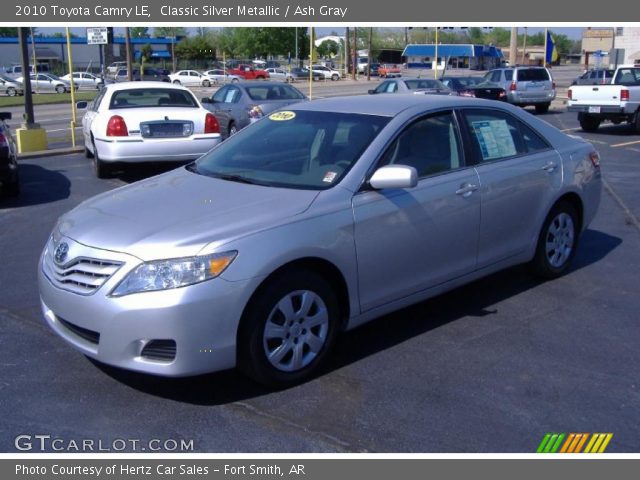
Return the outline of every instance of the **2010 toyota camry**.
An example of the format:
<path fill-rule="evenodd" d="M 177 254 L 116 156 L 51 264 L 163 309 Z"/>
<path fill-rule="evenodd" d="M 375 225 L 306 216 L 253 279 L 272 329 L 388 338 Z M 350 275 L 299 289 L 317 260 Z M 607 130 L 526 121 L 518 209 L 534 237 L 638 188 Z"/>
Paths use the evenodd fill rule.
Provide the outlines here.
<path fill-rule="evenodd" d="M 287 385 L 308 378 L 326 357 L 339 332 L 517 263 L 528 263 L 535 273 L 550 279 L 567 272 L 581 236 L 599 206 L 601 187 L 599 156 L 590 143 L 565 134 L 533 116 L 510 105 L 485 100 L 438 96 L 393 95 L 332 98 L 299 104 L 267 116 L 233 136 L 188 166 L 91 198 L 60 218 L 45 247 L 39 263 L 39 283 L 44 317 L 52 329 L 82 353 L 104 363 L 141 372 L 169 376 L 188 376 L 237 366 L 254 379 L 269 385 Z"/>

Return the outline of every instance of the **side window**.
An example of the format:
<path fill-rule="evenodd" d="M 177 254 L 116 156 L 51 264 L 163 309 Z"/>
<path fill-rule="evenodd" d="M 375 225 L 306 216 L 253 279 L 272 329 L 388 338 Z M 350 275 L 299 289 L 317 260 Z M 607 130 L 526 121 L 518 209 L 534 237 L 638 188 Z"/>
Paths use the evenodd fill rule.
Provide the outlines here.
<path fill-rule="evenodd" d="M 382 157 L 381 165 L 399 164 L 411 166 L 416 168 L 419 178 L 459 168 L 463 165 L 460 141 L 453 112 L 449 111 L 428 116 L 416 121 L 406 128 L 391 145 Z"/>
<path fill-rule="evenodd" d="M 519 128 L 520 122 L 505 112 L 494 110 L 482 110 L 465 110 L 464 116 L 470 135 L 473 141 L 473 146 L 480 163 L 495 161 L 520 155 L 526 153 L 526 147 Z"/>
<path fill-rule="evenodd" d="M 537 133 L 531 128 L 527 125 L 519 121 L 520 130 L 526 148 L 529 153 L 547 150 L 551 148 L 549 144 Z"/>
<path fill-rule="evenodd" d="M 101 90 L 101 91 L 96 97 L 92 103 L 89 107 L 89 110 L 96 111 L 98 111 L 100 105 L 105 95 L 106 91 L 107 90 Z"/>
<path fill-rule="evenodd" d="M 505 76 L 505 80 L 508 81 L 512 81 L 513 79 L 513 70 L 505 70 L 504 72 Z"/>
<path fill-rule="evenodd" d="M 501 78 L 501 71 L 498 70 L 498 71 L 493 72 L 492 76 L 491 77 L 491 82 L 496 82 L 494 83 L 500 82 Z"/>
<path fill-rule="evenodd" d="M 387 88 L 388 88 L 391 82 L 387 81 L 385 81 L 376 88 L 375 91 L 377 93 L 383 93 L 387 92 Z"/>
<path fill-rule="evenodd" d="M 226 86 L 217 91 L 214 95 L 213 98 L 214 102 L 220 103 L 224 103 L 228 91 L 229 91 L 230 87 Z"/>

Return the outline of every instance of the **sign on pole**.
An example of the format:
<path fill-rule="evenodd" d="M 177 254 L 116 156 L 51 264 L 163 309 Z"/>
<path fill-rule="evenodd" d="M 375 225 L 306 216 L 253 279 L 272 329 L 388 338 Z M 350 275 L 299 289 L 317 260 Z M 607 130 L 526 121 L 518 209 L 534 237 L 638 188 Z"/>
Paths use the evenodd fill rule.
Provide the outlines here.
<path fill-rule="evenodd" d="M 105 27 L 98 27 L 94 28 L 86 28 L 87 34 L 87 44 L 92 45 L 99 45 L 108 43 L 108 29 Z"/>

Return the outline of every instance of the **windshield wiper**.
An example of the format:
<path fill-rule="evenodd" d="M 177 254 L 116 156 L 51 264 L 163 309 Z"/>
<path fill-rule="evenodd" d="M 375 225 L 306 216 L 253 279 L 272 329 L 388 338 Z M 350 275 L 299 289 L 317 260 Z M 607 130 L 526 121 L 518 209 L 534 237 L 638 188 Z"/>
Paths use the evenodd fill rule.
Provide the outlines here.
<path fill-rule="evenodd" d="M 240 183 L 260 185 L 266 185 L 265 183 L 254 180 L 235 174 L 226 174 L 216 173 L 211 175 L 214 177 L 229 181 L 232 181 Z"/>

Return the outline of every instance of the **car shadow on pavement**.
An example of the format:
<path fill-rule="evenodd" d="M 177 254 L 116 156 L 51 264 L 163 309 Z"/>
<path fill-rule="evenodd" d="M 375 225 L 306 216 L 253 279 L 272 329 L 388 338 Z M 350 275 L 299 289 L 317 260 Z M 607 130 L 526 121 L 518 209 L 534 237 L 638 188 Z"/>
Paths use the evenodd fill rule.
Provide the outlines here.
<path fill-rule="evenodd" d="M 4 208 L 13 208 L 24 207 L 43 204 L 65 199 L 69 197 L 71 183 L 68 178 L 64 175 L 64 170 L 53 170 L 47 169 L 35 164 L 24 163 L 20 162 L 19 166 L 20 184 L 21 193 L 16 197 L 12 198 L 0 197 L 0 211 Z"/>
<path fill-rule="evenodd" d="M 481 317 L 496 314 L 497 310 L 492 306 L 539 285 L 541 281 L 531 276 L 525 266 L 518 266 L 495 274 L 426 301 L 382 317 L 340 336 L 326 364 L 315 377 L 320 377 L 444 325 L 464 317 Z M 92 361 L 99 369 L 116 380 L 144 393 L 181 402 L 199 405 L 219 405 L 236 402 L 268 394 L 273 391 L 253 382 L 234 370 L 214 373 L 195 377 L 175 379 L 151 376 L 123 370 Z M 621 239 L 599 231 L 587 230 L 583 236 L 570 274 L 601 260 L 622 243 Z"/>
<path fill-rule="evenodd" d="M 157 175 L 167 172 L 185 165 L 190 162 L 155 162 L 151 163 L 125 164 L 112 166 L 112 176 L 127 183 L 132 183 Z"/>
<path fill-rule="evenodd" d="M 614 136 L 628 137 L 633 135 L 637 136 L 638 132 L 634 126 L 626 123 L 622 123 L 617 125 L 610 123 L 605 123 L 600 125 L 598 129 L 594 132 L 587 132 L 593 135 L 604 134 Z"/>

